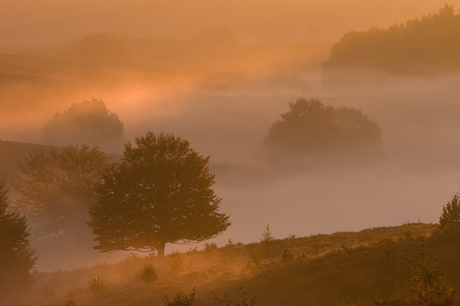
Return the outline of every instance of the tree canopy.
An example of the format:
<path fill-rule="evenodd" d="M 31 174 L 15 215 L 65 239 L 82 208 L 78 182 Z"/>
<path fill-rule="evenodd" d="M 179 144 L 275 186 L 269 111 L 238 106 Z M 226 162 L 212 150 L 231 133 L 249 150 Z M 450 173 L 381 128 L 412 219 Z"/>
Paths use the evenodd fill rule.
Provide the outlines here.
<path fill-rule="evenodd" d="M 431 14 L 410 20 L 403 24 L 397 24 L 387 29 L 373 28 L 367 31 L 359 32 L 350 32 L 344 35 L 342 39 L 333 46 L 330 57 L 324 64 L 325 71 L 330 71 L 340 69 L 356 70 L 358 68 L 369 70 L 376 70 L 400 74 L 419 74 L 434 73 L 441 69 L 451 71 L 451 70 L 460 71 L 460 33 L 458 29 L 460 25 L 460 14 L 456 14 L 452 6 L 447 4 L 436 14 Z"/>
<path fill-rule="evenodd" d="M 210 174 L 208 167 L 209 157 L 204 157 L 191 148 L 189 142 L 173 135 L 162 134 L 156 135 L 149 131 L 143 136 L 135 139 L 136 146 L 125 144 L 124 156 L 121 162 L 111 167 L 103 173 L 102 182 L 97 186 L 98 200 L 90 209 L 91 220 L 89 224 L 96 236 L 96 248 L 102 251 L 121 250 L 158 251 L 158 255 L 164 255 L 165 244 L 198 241 L 209 239 L 222 233 L 230 224 L 227 215 L 218 212 L 221 201 L 211 187 L 214 183 L 214 175 Z"/>
<path fill-rule="evenodd" d="M 100 175 L 109 163 L 109 157 L 102 152 L 96 147 L 90 147 L 86 145 L 80 146 L 67 146 L 61 149 L 52 147 L 47 151 L 36 151 L 20 162 L 17 189 L 21 195 L 20 204 L 31 220 L 36 221 L 38 228 L 42 229 L 44 234 L 54 233 L 70 227 L 73 223 L 79 222 L 84 226 L 84 220 L 89 206 L 96 198 L 94 187 L 99 180 Z"/>
<path fill-rule="evenodd" d="M 5 183 L 2 179 L 0 182 L 0 295 L 3 301 L 8 296 L 20 288 L 24 289 L 27 288 L 31 281 L 31 271 L 35 265 L 36 258 L 29 245 L 29 232 L 25 217 L 22 216 L 17 213 L 8 210 L 8 192 L 5 187 Z"/>
<path fill-rule="evenodd" d="M 264 140 L 266 150 L 278 157 L 292 157 L 292 154 L 311 156 L 339 156 L 355 155 L 361 157 L 375 157 L 382 154 L 381 131 L 377 123 L 357 109 L 348 107 L 337 107 L 324 105 L 320 100 L 314 99 L 308 100 L 301 98 L 289 103 L 289 111 L 280 115 L 282 117 L 274 122 Z"/>
<path fill-rule="evenodd" d="M 446 204 L 443 208 L 443 211 L 439 219 L 439 222 L 441 229 L 448 230 L 460 231 L 460 201 L 458 195 L 455 195 L 451 201 Z"/>
<path fill-rule="evenodd" d="M 105 104 L 102 100 L 93 99 L 90 101 L 84 101 L 80 103 L 73 103 L 66 111 L 57 113 L 49 120 L 45 123 L 42 129 L 43 139 L 45 143 L 62 146 L 72 144 L 84 144 L 96 146 L 106 150 L 116 150 L 121 149 L 123 142 L 124 130 L 124 126 L 117 115 L 109 111 Z"/>

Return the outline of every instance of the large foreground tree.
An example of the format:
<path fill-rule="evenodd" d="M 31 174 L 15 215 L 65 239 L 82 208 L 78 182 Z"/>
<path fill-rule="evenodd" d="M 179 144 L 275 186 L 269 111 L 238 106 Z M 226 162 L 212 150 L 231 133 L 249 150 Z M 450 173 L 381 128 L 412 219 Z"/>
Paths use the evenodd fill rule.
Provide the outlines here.
<path fill-rule="evenodd" d="M 223 232 L 230 224 L 227 215 L 218 212 L 221 199 L 217 197 L 211 187 L 214 183 L 214 175 L 209 173 L 208 165 L 209 157 L 204 157 L 192 149 L 188 141 L 171 135 L 162 134 L 156 135 L 149 131 L 144 137 L 135 138 L 136 147 L 129 144 L 125 145 L 124 157 L 121 162 L 105 171 L 102 177 L 103 181 L 97 186 L 98 200 L 90 209 L 91 222 L 89 222 L 98 243 L 94 248 L 104 251 L 120 250 L 157 251 L 159 256 L 163 256 L 166 243 L 194 242 L 212 238 Z"/>
<path fill-rule="evenodd" d="M 26 289 L 32 280 L 31 271 L 34 267 L 36 259 L 34 253 L 29 246 L 29 232 L 25 217 L 14 212 L 8 211 L 8 193 L 5 187 L 4 181 L 0 179 L 0 303 L 15 293 L 21 289 Z"/>

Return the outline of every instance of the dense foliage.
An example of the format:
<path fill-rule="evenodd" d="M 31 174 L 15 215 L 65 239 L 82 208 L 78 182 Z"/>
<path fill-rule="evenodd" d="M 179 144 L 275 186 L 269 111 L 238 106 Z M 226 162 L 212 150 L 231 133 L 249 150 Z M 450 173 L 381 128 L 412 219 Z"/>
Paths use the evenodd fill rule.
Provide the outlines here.
<path fill-rule="evenodd" d="M 32 280 L 31 271 L 34 267 L 36 259 L 34 253 L 29 246 L 29 232 L 25 217 L 14 212 L 8 211 L 8 193 L 5 187 L 5 183 L 0 180 L 0 305 L 3 299 L 21 289 L 27 289 Z"/>
<path fill-rule="evenodd" d="M 203 157 L 191 148 L 188 141 L 170 135 L 149 133 L 135 139 L 136 147 L 129 144 L 125 145 L 124 157 L 121 162 L 103 173 L 102 182 L 97 186 L 98 200 L 90 209 L 91 220 L 90 225 L 98 243 L 95 248 L 102 251 L 121 250 L 139 250 L 150 251 L 157 250 L 159 255 L 163 255 L 165 244 L 189 241 L 200 241 L 214 237 L 224 231 L 230 224 L 227 216 L 218 212 L 221 199 L 217 197 L 211 187 L 214 183 L 214 175 L 209 173 L 208 165 L 209 157 Z"/>
<path fill-rule="evenodd" d="M 452 230 L 456 231 L 460 231 L 460 203 L 458 195 L 455 195 L 451 201 L 446 204 L 443 208 L 443 211 L 440 217 L 439 222 L 441 228 L 444 229 Z"/>
<path fill-rule="evenodd" d="M 308 100 L 300 98 L 294 102 L 289 103 L 290 111 L 281 114 L 281 118 L 273 123 L 265 140 L 265 144 L 269 151 L 275 154 L 276 158 L 291 158 L 296 154 L 312 156 L 339 156 L 344 157 L 348 155 L 360 157 L 377 156 L 382 155 L 381 131 L 377 123 L 369 118 L 358 109 L 346 107 L 336 107 L 324 105 L 321 101 L 314 99 Z"/>
<path fill-rule="evenodd" d="M 123 144 L 124 126 L 117 115 L 110 112 L 102 100 L 93 99 L 90 101 L 84 101 L 80 103 L 73 103 L 68 110 L 56 114 L 49 120 L 45 124 L 42 129 L 43 137 L 43 141 L 50 144 L 58 145 L 81 144 L 94 145 L 107 150 L 118 150 Z"/>
<path fill-rule="evenodd" d="M 387 29 L 374 28 L 363 32 L 349 32 L 337 43 L 333 47 L 330 57 L 324 64 L 325 70 L 343 69 L 354 69 L 358 68 L 396 73 L 408 74 L 431 73 L 436 72 L 441 69 L 459 71 L 460 67 L 460 20 L 460 14 L 455 14 L 454 7 L 446 5 L 436 14 L 425 15 L 421 19 L 417 18 L 408 21 L 404 24 L 397 24 Z"/>
<path fill-rule="evenodd" d="M 20 171 L 16 188 L 21 195 L 19 204 L 35 224 L 38 232 L 42 235 L 56 234 L 76 226 L 75 233 L 79 232 L 81 226 L 85 226 L 84 220 L 87 219 L 87 211 L 89 206 L 96 198 L 94 187 L 109 161 L 109 157 L 95 147 L 84 146 L 68 146 L 62 149 L 51 148 L 47 151 L 42 150 L 32 153 L 19 164 Z"/>

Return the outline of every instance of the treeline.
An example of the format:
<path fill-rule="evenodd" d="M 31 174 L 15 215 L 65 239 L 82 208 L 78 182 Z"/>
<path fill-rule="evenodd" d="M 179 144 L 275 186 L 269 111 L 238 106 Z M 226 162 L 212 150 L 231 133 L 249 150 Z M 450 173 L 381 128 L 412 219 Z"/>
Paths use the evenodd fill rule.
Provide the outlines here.
<path fill-rule="evenodd" d="M 397 74 L 430 74 L 438 72 L 460 71 L 460 14 L 456 14 L 452 6 L 447 4 L 436 14 L 431 14 L 410 20 L 402 24 L 397 24 L 387 29 L 373 28 L 364 32 L 349 32 L 337 43 L 333 46 L 330 58 L 323 64 L 324 70 L 345 69 L 356 69 L 377 70 Z"/>

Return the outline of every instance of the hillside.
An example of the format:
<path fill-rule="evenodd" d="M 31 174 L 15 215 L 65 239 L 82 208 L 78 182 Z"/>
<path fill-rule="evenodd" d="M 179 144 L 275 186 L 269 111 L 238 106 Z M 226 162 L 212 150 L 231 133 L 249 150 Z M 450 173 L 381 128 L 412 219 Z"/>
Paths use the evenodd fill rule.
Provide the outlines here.
<path fill-rule="evenodd" d="M 410 76 L 433 76 L 460 72 L 460 49 L 458 28 L 460 24 L 460 14 L 457 14 L 453 6 L 445 4 L 438 12 L 411 19 L 404 23 L 394 25 L 387 28 L 380 28 L 374 27 L 366 31 L 352 31 L 345 34 L 332 48 L 329 59 L 323 65 L 325 82 L 334 83 L 345 76 L 365 80 L 371 76 L 375 77 L 383 73 L 395 76 L 405 77 Z"/>
<path fill-rule="evenodd" d="M 212 244 L 207 244 L 202 252 L 192 248 L 186 253 L 174 253 L 163 259 L 139 254 L 128 255 L 125 260 L 116 264 L 107 264 L 77 270 L 37 274 L 35 287 L 31 296 L 23 304 L 62 305 L 66 300 L 68 305 L 163 305 L 165 295 L 171 300 L 181 294 L 184 299 L 199 299 L 201 304 L 218 305 L 250 305 L 253 298 L 256 305 L 368 305 L 378 301 L 406 300 L 409 306 L 415 295 L 410 289 L 409 282 L 414 272 L 411 263 L 417 256 L 419 248 L 425 257 L 424 263 L 442 272 L 447 278 L 448 283 L 458 291 L 460 287 L 460 264 L 456 258 L 460 248 L 458 236 L 437 232 L 437 225 L 416 223 L 398 226 L 369 229 L 358 232 L 342 232 L 329 235 L 317 235 L 299 238 L 292 237 L 248 244 L 230 242 L 221 249 Z M 143 283 L 139 277 L 141 271 L 148 263 L 154 266 L 159 278 L 152 284 Z"/>

